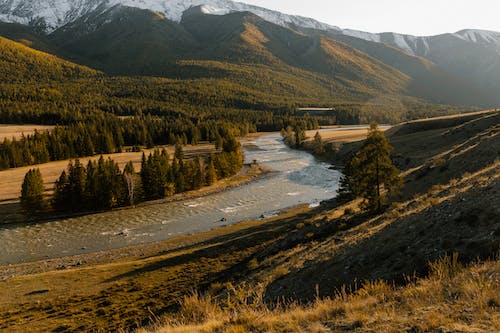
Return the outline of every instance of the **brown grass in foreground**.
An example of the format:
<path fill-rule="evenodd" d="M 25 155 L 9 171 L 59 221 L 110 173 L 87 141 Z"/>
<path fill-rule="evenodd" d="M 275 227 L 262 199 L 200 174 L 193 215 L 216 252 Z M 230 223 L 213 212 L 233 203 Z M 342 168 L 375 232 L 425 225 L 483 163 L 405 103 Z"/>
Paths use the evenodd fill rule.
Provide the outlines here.
<path fill-rule="evenodd" d="M 456 260 L 458 256 L 454 255 L 429 264 L 430 274 L 426 279 L 408 279 L 408 285 L 404 287 L 396 287 L 383 281 L 366 281 L 356 292 L 348 293 L 344 288 L 330 298 L 318 299 L 307 306 L 295 304 L 282 305 L 272 309 L 263 302 L 258 286 L 246 286 L 231 289 L 227 297 L 220 299 L 194 294 L 185 297 L 177 314 L 165 318 L 150 329 L 142 329 L 141 333 L 152 332 L 160 333 L 173 332 L 324 332 L 340 331 L 385 332 L 494 332 L 500 331 L 500 261 L 496 260 L 473 264 L 465 268 Z"/>
<path fill-rule="evenodd" d="M 429 129 L 419 133 L 404 130 L 393 137 L 396 148 L 402 153 L 401 160 L 412 159 L 406 169 L 411 192 L 385 214 L 373 216 L 360 213 L 355 201 L 343 206 L 326 204 L 315 209 L 300 207 L 268 220 L 250 221 L 200 234 L 182 237 L 155 244 L 27 264 L 0 267 L 0 330 L 11 332 L 86 331 L 129 331 L 156 321 L 157 325 L 141 331 L 176 332 L 319 332 L 335 331 L 402 332 L 499 332 L 499 261 L 474 263 L 478 257 L 485 259 L 497 252 L 500 241 L 500 174 L 498 122 L 498 115 L 492 115 L 452 128 Z M 454 252 L 460 253 L 461 262 L 472 265 L 464 268 L 451 258 L 432 266 L 430 277 L 420 280 L 403 276 L 428 276 L 427 264 Z M 360 286 L 349 293 L 341 285 Z M 283 302 L 284 298 L 300 301 L 302 305 Z M 287 306 L 269 306 L 280 301 Z M 396 286 L 381 281 L 397 281 Z"/>

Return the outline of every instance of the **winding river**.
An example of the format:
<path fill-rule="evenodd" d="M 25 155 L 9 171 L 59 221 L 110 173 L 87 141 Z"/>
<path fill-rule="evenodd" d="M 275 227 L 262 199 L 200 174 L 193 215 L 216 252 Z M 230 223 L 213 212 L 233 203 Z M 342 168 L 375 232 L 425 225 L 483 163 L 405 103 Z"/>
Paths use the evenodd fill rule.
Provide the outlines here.
<path fill-rule="evenodd" d="M 300 204 L 318 205 L 320 201 L 334 197 L 337 191 L 340 173 L 329 168 L 328 164 L 317 161 L 313 156 L 305 152 L 293 150 L 284 145 L 279 134 L 271 134 L 255 139 L 250 147 L 244 149 L 247 162 L 255 160 L 276 171 L 270 176 L 227 191 L 195 199 L 146 206 L 48 222 L 34 225 L 20 225 L 0 227 L 0 265 L 19 263 L 99 251 L 159 241 L 178 236 L 204 231 L 245 220 L 272 216 L 285 208 Z"/>

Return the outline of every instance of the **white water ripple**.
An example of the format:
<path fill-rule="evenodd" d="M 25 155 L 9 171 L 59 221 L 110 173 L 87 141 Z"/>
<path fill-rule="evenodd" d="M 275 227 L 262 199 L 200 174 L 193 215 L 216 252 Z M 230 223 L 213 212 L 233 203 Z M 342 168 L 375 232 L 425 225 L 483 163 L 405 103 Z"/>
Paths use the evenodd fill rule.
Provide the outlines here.
<path fill-rule="evenodd" d="M 97 251 L 159 241 L 180 235 L 193 233 L 246 220 L 274 216 L 282 209 L 299 204 L 318 205 L 320 201 L 334 197 L 337 191 L 340 172 L 330 169 L 328 164 L 318 162 L 308 153 L 290 149 L 283 144 L 278 133 L 257 138 L 253 143 L 260 149 L 249 149 L 245 151 L 247 163 L 255 160 L 276 171 L 269 177 L 223 192 L 193 200 L 165 203 L 109 212 L 33 225 L 19 225 L 0 228 L 0 264 L 19 263 L 80 253 Z"/>

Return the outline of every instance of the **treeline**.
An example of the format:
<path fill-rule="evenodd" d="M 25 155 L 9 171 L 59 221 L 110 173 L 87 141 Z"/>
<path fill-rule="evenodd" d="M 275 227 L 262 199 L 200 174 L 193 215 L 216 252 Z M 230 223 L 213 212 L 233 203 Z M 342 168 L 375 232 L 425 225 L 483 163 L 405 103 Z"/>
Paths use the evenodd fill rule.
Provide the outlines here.
<path fill-rule="evenodd" d="M 165 149 L 155 151 L 147 156 L 143 154 L 140 173 L 135 172 L 133 164 L 129 162 L 122 172 L 116 162 L 111 159 L 105 159 L 101 156 L 98 161 L 89 161 L 86 167 L 78 160 L 69 163 L 67 170 L 63 171 L 56 183 L 52 197 L 45 201 L 43 194 L 43 181 L 38 169 L 30 170 L 26 175 L 22 186 L 21 201 L 26 212 L 35 215 L 46 212 L 50 210 L 56 212 L 77 212 L 107 210 L 112 208 L 133 205 L 141 201 L 158 199 L 196 189 L 212 184 L 217 180 L 236 174 L 241 168 L 243 164 L 243 155 L 239 142 L 232 136 L 223 139 L 221 151 L 213 154 L 204 159 L 199 156 L 193 159 L 186 159 L 181 144 L 176 145 L 175 153 L 172 160 Z"/>
<path fill-rule="evenodd" d="M 124 146 L 138 147 L 142 146 L 150 148 L 158 145 L 173 144 L 177 142 L 184 144 L 197 144 L 201 141 L 220 142 L 222 138 L 232 134 L 237 136 L 244 135 L 257 130 L 256 126 L 250 122 L 246 123 L 230 119 L 226 120 L 218 119 L 203 119 L 187 117 L 164 117 L 147 115 L 121 118 L 110 116 L 100 115 L 64 127 L 60 126 L 51 131 L 39 132 L 17 139 L 5 139 L 0 145 L 0 170 L 44 163 L 52 161 L 121 152 Z M 318 127 L 318 123 L 314 118 L 308 117 L 298 120 L 291 117 L 283 118 L 274 124 L 271 118 L 268 130 L 272 130 L 276 127 L 298 122 L 308 128 Z"/>
<path fill-rule="evenodd" d="M 287 129 L 283 128 L 280 133 L 284 140 L 284 143 L 290 147 L 295 148 L 301 148 L 306 140 L 307 139 L 305 131 L 308 129 L 303 127 L 299 125 L 294 127 L 288 125 Z"/>
<path fill-rule="evenodd" d="M 53 210 L 58 211 L 69 211 L 73 212 L 82 211 L 109 209 L 115 207 L 126 205 L 129 201 L 126 184 L 127 168 L 122 174 L 116 162 L 110 159 L 105 160 L 102 156 L 97 162 L 89 161 L 87 168 L 77 160 L 73 163 L 69 163 L 67 172 L 63 171 L 61 175 L 56 182 L 53 197 L 51 200 Z"/>
<path fill-rule="evenodd" d="M 161 151 L 157 150 L 147 158 L 144 154 L 141 165 L 141 180 L 144 198 L 147 200 L 152 200 L 161 198 L 186 191 L 198 189 L 204 186 L 213 184 L 216 180 L 228 177 L 237 173 L 241 168 L 243 164 L 243 158 L 242 151 L 238 142 L 233 136 L 223 141 L 221 153 L 213 154 L 208 158 L 203 161 L 199 156 L 195 159 L 186 160 L 183 155 L 182 146 L 177 145 L 172 161 L 170 163 L 170 158 L 166 150 Z"/>
<path fill-rule="evenodd" d="M 252 91 L 239 85 L 224 81 L 213 80 L 191 81 L 148 78 L 109 78 L 92 80 L 82 79 L 71 82 L 31 83 L 29 85 L 0 83 L 0 123 L 32 123 L 52 125 L 66 125 L 103 112 L 118 116 L 139 116 L 148 114 L 165 117 L 187 117 L 217 120 L 236 118 L 238 122 L 270 125 L 269 119 L 273 122 L 284 117 L 296 117 L 294 111 L 297 104 L 292 99 L 274 95 L 264 95 L 259 91 Z M 304 105 L 314 105 L 304 101 Z"/>
<path fill-rule="evenodd" d="M 194 122 L 187 120 L 146 116 L 124 119 L 100 117 L 93 121 L 82 122 L 64 127 L 56 127 L 53 131 L 36 132 L 32 135 L 24 136 L 18 140 L 14 139 L 5 139 L 0 145 L 0 170 L 66 159 L 121 152 L 124 146 L 144 146 L 150 148 L 157 145 L 174 144 L 178 142 L 185 144 L 196 144 L 200 141 L 219 141 L 230 133 L 238 135 L 244 135 L 256 128 L 244 125 L 233 124 L 227 121 L 214 121 Z"/>

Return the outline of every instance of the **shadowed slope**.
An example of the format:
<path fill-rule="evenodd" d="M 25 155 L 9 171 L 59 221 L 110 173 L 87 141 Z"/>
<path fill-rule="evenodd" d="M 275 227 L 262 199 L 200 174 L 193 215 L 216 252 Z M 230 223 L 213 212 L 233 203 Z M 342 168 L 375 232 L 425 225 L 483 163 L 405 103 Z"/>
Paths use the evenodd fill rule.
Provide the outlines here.
<path fill-rule="evenodd" d="M 0 67 L 2 79 L 2 83 L 23 82 L 36 82 L 52 80 L 63 80 L 87 77 L 97 76 L 98 72 L 89 68 L 65 61 L 54 56 L 40 51 L 35 50 L 23 45 L 4 38 L 0 36 Z"/>

